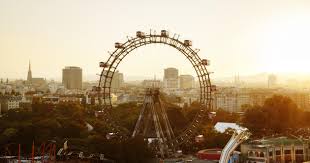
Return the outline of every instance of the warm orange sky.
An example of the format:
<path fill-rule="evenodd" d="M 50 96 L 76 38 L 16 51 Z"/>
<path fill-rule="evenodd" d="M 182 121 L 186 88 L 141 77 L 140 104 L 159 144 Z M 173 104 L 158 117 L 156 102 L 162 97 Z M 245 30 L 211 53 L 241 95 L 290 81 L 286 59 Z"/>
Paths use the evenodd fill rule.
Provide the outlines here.
<path fill-rule="evenodd" d="M 82 66 L 84 74 L 93 75 L 99 73 L 98 62 L 107 59 L 107 51 L 114 51 L 114 41 L 125 41 L 127 35 L 134 36 L 136 31 L 140 30 L 148 32 L 150 28 L 158 30 L 166 29 L 174 33 L 181 34 L 181 39 L 193 39 L 193 47 L 201 49 L 200 56 L 211 60 L 212 65 L 209 70 L 214 72 L 216 77 L 233 75 L 238 73 L 242 75 L 263 72 L 295 72 L 310 73 L 310 0 L 304 0 L 169 0 L 123 0 L 0 0 L 0 78 L 26 78 L 29 58 L 31 60 L 33 76 L 59 79 L 61 75 L 61 69 L 66 66 Z M 193 73 L 192 67 L 186 59 L 173 48 L 158 45 L 154 46 L 150 45 L 133 52 L 119 68 L 125 75 L 142 76 L 161 76 L 165 67 L 172 66 L 180 69 L 180 73 Z"/>

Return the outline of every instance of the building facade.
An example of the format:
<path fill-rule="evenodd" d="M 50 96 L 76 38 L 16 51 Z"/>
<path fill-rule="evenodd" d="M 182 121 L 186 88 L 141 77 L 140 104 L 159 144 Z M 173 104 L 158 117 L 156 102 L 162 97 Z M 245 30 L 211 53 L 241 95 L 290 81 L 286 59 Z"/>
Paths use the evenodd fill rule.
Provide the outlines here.
<path fill-rule="evenodd" d="M 15 109 L 19 108 L 20 107 L 19 105 L 21 101 L 22 103 L 22 96 L 8 95 L 3 95 L 1 96 L 0 97 L 1 113 L 7 112 L 8 110 Z"/>
<path fill-rule="evenodd" d="M 284 137 L 280 137 L 276 138 L 273 138 L 257 140 L 241 144 L 241 153 L 245 156 L 246 160 L 246 163 L 300 163 L 304 162 L 309 161 L 309 143 L 306 142 L 298 139 L 292 139 Z"/>
<path fill-rule="evenodd" d="M 70 66 L 69 67 L 65 67 L 63 70 L 62 77 L 62 84 L 66 87 L 64 88 L 71 89 L 76 89 L 81 90 L 82 88 L 82 69 L 78 67 Z"/>
<path fill-rule="evenodd" d="M 164 88 L 169 89 L 175 89 L 179 88 L 178 71 L 178 69 L 174 68 L 167 68 L 165 69 L 164 70 L 164 75 L 163 84 Z"/>
<path fill-rule="evenodd" d="M 292 99 L 293 102 L 297 105 L 299 109 L 301 109 L 305 111 L 310 111 L 310 94 L 309 92 L 301 91 L 295 91 L 276 89 L 258 89 L 244 88 L 228 87 L 224 87 L 220 88 L 220 86 L 217 91 L 214 93 L 213 100 L 213 108 L 218 109 L 220 108 L 227 111 L 232 112 L 237 112 L 244 111 L 243 109 L 243 105 L 251 105 L 253 106 L 258 105 L 262 106 L 267 98 L 271 98 L 274 95 L 281 95 L 286 96 Z"/>
<path fill-rule="evenodd" d="M 179 85 L 181 89 L 190 89 L 194 88 L 194 77 L 191 75 L 180 75 L 179 78 Z"/>
<path fill-rule="evenodd" d="M 160 80 L 143 80 L 142 85 L 143 88 L 150 88 L 154 87 L 157 88 L 161 88 L 162 84 Z"/>
<path fill-rule="evenodd" d="M 46 80 L 43 78 L 32 78 L 31 81 L 32 85 L 36 87 L 37 86 L 38 87 L 46 84 Z"/>
<path fill-rule="evenodd" d="M 111 86 L 112 90 L 115 89 L 113 90 L 121 88 L 124 84 L 124 78 L 123 73 L 120 73 L 119 71 L 115 71 L 113 76 Z"/>
<path fill-rule="evenodd" d="M 243 111 L 242 109 L 243 105 L 252 104 L 254 103 L 251 100 L 251 95 L 246 91 L 234 88 L 227 88 L 225 89 L 221 89 L 214 94 L 213 108 L 218 109 L 222 109 L 229 112 L 239 112 Z"/>

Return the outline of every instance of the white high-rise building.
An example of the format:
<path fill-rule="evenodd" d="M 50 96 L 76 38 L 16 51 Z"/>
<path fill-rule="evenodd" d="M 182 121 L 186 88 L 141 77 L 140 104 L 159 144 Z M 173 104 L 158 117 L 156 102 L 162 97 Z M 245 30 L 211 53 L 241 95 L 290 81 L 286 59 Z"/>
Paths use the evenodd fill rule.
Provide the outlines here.
<path fill-rule="evenodd" d="M 163 84 L 164 88 L 171 89 L 175 89 L 179 88 L 178 70 L 179 69 L 173 68 L 167 68 L 165 69 L 164 70 L 164 75 Z"/>
<path fill-rule="evenodd" d="M 240 90 L 241 89 L 231 88 L 227 88 L 225 89 L 221 89 L 216 93 L 214 95 L 213 108 L 216 109 L 221 109 L 225 110 L 229 112 L 238 112 L 242 111 L 242 106 L 248 104 L 252 104 L 251 96 L 248 92 Z"/>
<path fill-rule="evenodd" d="M 115 71 L 113 76 L 111 86 L 112 89 L 118 89 L 122 87 L 124 83 L 124 80 L 123 73 L 120 73 L 119 71 Z"/>
<path fill-rule="evenodd" d="M 189 89 L 194 88 L 194 77 L 191 75 L 180 75 L 179 78 L 179 85 L 181 89 Z"/>

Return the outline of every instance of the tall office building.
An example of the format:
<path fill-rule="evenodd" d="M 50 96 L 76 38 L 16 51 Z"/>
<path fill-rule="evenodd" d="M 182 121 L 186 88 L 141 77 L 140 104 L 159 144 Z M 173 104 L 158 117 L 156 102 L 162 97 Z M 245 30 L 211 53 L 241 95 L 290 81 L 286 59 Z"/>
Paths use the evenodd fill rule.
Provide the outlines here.
<path fill-rule="evenodd" d="M 164 84 L 164 88 L 172 89 L 176 89 L 179 88 L 178 72 L 178 69 L 174 68 L 168 68 L 164 69 L 164 78 L 163 80 Z"/>
<path fill-rule="evenodd" d="M 118 72 L 120 71 L 115 71 L 113 77 L 111 85 L 112 90 L 113 89 L 118 89 L 123 86 L 124 82 L 124 80 L 123 73 Z"/>
<path fill-rule="evenodd" d="M 82 89 L 82 69 L 78 67 L 70 66 L 69 67 L 65 67 L 63 70 L 62 78 L 62 82 L 65 87 L 65 88 L 70 89 Z"/>
<path fill-rule="evenodd" d="M 174 68 L 168 68 L 164 69 L 164 78 L 178 78 L 178 69 Z"/>
<path fill-rule="evenodd" d="M 181 89 L 189 89 L 194 87 L 194 77 L 191 75 L 180 75 L 179 78 L 179 85 Z"/>

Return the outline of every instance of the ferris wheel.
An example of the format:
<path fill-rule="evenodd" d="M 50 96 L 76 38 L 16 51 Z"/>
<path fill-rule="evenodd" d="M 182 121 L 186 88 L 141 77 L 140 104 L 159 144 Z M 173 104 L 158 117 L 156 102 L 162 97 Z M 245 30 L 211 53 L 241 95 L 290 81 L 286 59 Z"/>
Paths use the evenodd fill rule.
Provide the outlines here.
<path fill-rule="evenodd" d="M 115 49 L 110 55 L 106 62 L 100 62 L 99 66 L 102 68 L 99 81 L 98 86 L 93 88 L 97 95 L 98 95 L 99 103 L 102 107 L 102 111 L 105 119 L 110 125 L 115 124 L 108 114 L 112 110 L 111 94 L 111 90 L 112 80 L 113 76 L 119 65 L 124 60 L 126 56 L 132 52 L 132 51 L 145 45 L 154 44 L 158 44 L 167 45 L 177 50 L 182 54 L 183 54 L 193 67 L 196 73 L 198 79 L 200 91 L 199 92 L 199 99 L 200 107 L 198 112 L 194 119 L 188 126 L 180 135 L 176 135 L 173 139 L 169 140 L 169 144 L 174 146 L 179 145 L 187 141 L 195 135 L 197 130 L 211 109 L 212 93 L 216 89 L 216 85 L 211 85 L 210 77 L 210 73 L 207 69 L 207 67 L 210 63 L 210 61 L 206 59 L 201 59 L 198 54 L 199 50 L 192 48 L 192 40 L 179 40 L 179 35 L 175 34 L 172 37 L 167 30 L 161 30 L 158 34 L 154 31 L 150 30 L 149 34 L 141 31 L 137 31 L 135 37 L 127 37 L 127 41 L 123 43 L 117 42 L 115 44 Z"/>

